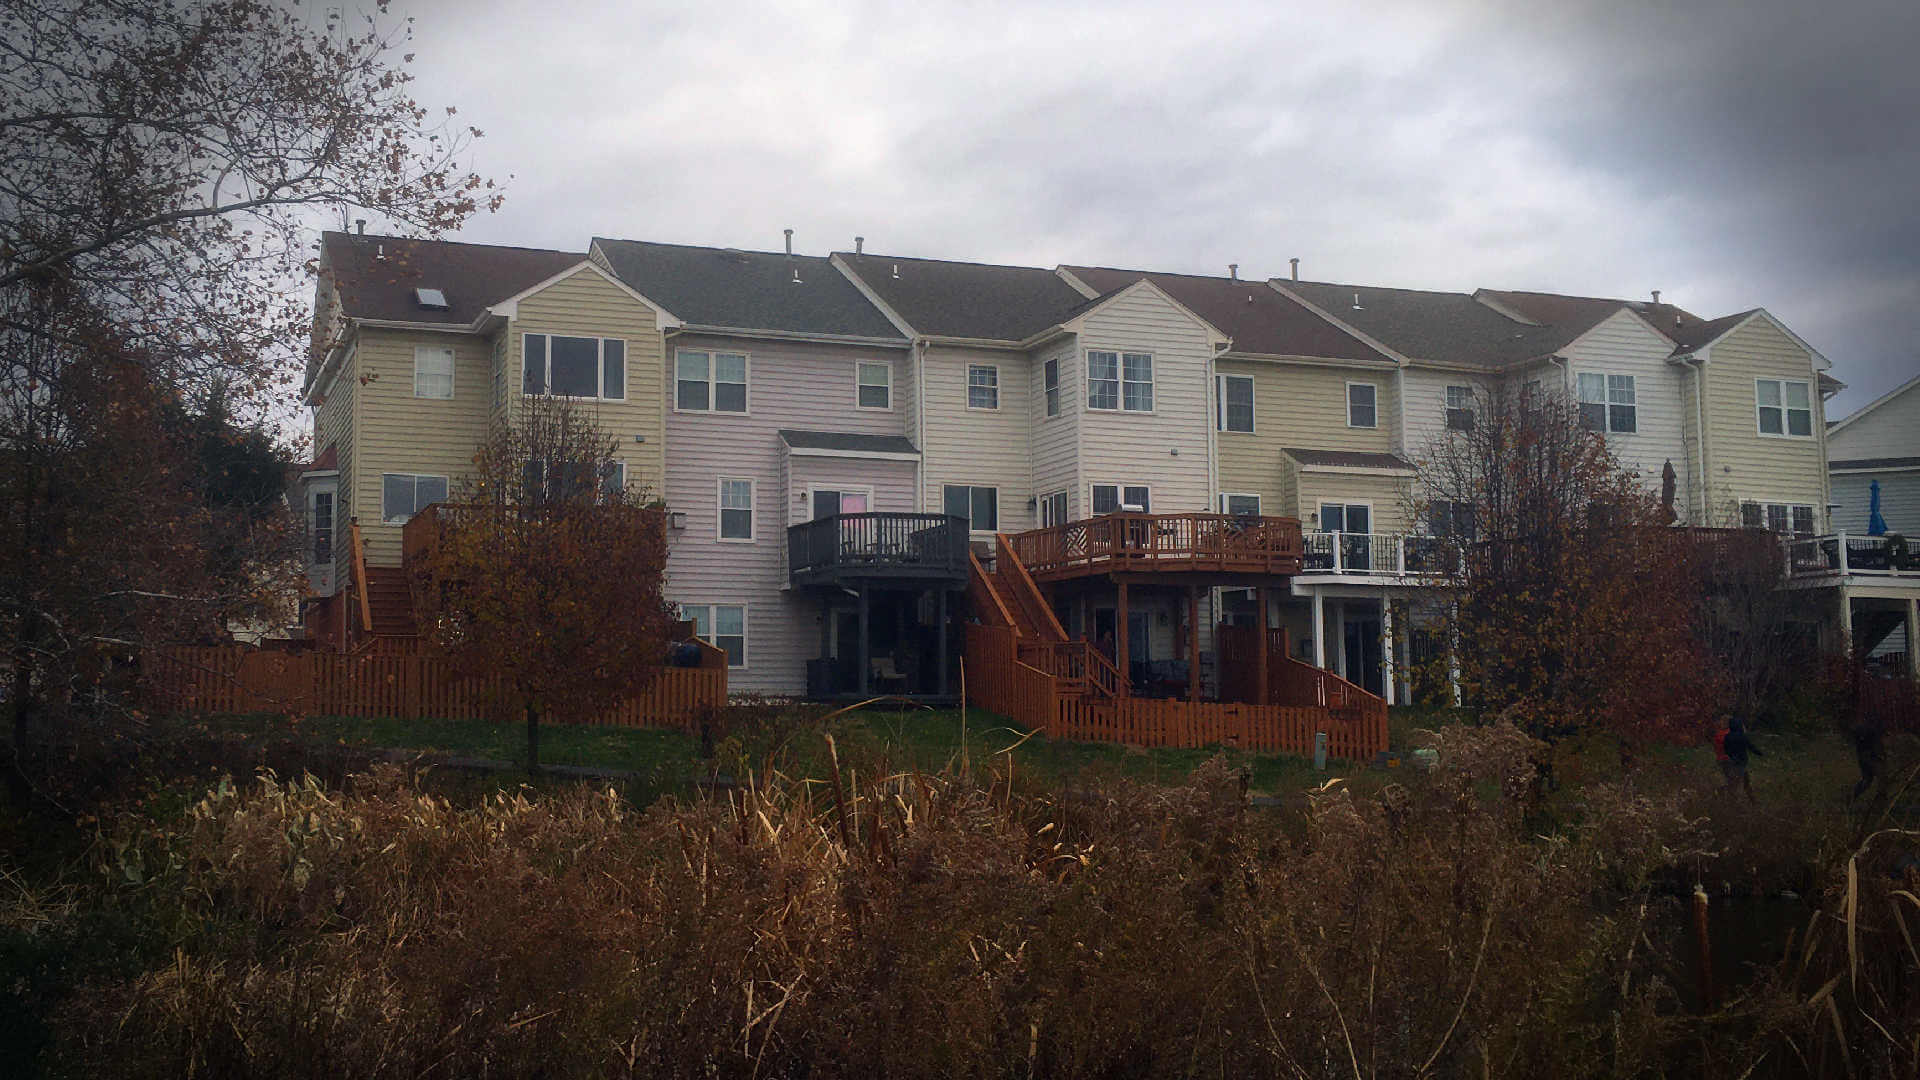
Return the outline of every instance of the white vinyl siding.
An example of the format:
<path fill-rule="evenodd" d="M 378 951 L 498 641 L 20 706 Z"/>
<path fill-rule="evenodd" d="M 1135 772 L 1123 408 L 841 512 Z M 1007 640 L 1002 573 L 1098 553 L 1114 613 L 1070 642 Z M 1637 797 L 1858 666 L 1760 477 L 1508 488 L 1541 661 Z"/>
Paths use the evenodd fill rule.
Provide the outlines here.
<path fill-rule="evenodd" d="M 1147 361 L 1134 364 L 1134 375 L 1151 378 L 1151 411 L 1083 411 L 1077 416 L 1078 474 L 1074 487 L 1076 501 L 1089 498 L 1089 482 L 1151 485 L 1154 510 L 1160 513 L 1207 512 L 1213 509 L 1217 487 L 1210 469 L 1213 413 L 1213 339 L 1209 329 L 1190 313 L 1148 285 L 1138 283 L 1089 311 L 1081 320 L 1080 347 L 1090 352 L 1109 352 L 1121 357 L 1123 377 L 1127 353 Z M 1069 479 L 1035 471 L 1038 490 L 1059 490 Z M 1149 404 L 1136 394 L 1136 404 Z"/>
<path fill-rule="evenodd" d="M 1625 467 L 1637 473 L 1646 492 L 1659 495 L 1665 463 L 1672 461 L 1677 480 L 1675 510 L 1684 517 L 1690 514 L 1699 466 L 1693 444 L 1685 436 L 1693 415 L 1689 393 L 1692 370 L 1668 361 L 1674 344 L 1632 311 L 1622 310 L 1602 321 L 1562 350 L 1576 387 L 1583 376 L 1601 375 L 1595 410 L 1604 425 L 1626 422 L 1624 407 L 1631 406 L 1631 431 L 1608 433 L 1609 450 Z M 1631 401 L 1626 400 L 1625 387 L 1614 384 L 1616 377 L 1631 377 Z M 1560 387 L 1558 368 L 1545 368 L 1555 385 Z"/>

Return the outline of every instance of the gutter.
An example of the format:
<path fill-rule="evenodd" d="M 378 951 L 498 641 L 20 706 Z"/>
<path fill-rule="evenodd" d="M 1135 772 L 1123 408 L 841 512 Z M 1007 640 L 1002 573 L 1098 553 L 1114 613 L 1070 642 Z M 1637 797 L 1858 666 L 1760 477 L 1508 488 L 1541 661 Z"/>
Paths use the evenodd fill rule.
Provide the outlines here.
<path fill-rule="evenodd" d="M 904 349 L 910 347 L 911 342 L 903 338 L 888 338 L 843 334 L 833 334 L 692 324 L 683 324 L 673 327 L 663 328 L 662 333 L 666 336 L 693 334 L 761 339 Z"/>

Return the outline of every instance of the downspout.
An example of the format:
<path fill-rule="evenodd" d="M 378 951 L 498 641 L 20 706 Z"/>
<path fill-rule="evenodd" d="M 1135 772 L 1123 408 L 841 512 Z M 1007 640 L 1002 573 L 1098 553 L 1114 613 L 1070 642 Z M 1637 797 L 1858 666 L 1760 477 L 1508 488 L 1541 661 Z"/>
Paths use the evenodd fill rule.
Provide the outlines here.
<path fill-rule="evenodd" d="M 913 345 L 913 360 L 915 372 L 915 443 L 920 452 L 920 460 L 916 463 L 915 512 L 925 512 L 926 478 L 927 460 L 929 452 L 925 437 L 926 425 L 925 394 L 925 338 L 917 338 Z"/>
<path fill-rule="evenodd" d="M 1699 485 L 1696 493 L 1699 515 L 1695 524 L 1706 525 L 1709 514 L 1709 486 L 1707 430 L 1704 425 L 1704 370 L 1705 358 L 1695 353 L 1689 360 L 1694 370 L 1694 384 L 1696 412 L 1696 437 L 1698 444 L 1699 474 Z"/>

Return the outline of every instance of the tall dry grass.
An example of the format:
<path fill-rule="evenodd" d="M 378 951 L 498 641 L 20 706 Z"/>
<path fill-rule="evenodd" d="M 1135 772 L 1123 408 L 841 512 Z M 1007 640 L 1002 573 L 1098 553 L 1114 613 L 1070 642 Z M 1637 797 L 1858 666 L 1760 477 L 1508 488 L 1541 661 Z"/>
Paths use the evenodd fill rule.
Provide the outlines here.
<path fill-rule="evenodd" d="M 1363 799 L 1332 783 L 1289 812 L 1248 810 L 1241 780 L 1216 762 L 1172 789 L 1124 784 L 1023 792 L 1004 756 L 959 776 L 884 773 L 863 762 L 815 780 L 775 776 L 725 798 L 635 811 L 612 795 L 580 789 L 555 797 L 502 796 L 465 809 L 423 793 L 399 770 L 379 768 L 340 792 L 307 780 L 219 786 L 172 828 L 130 819 L 98 845 L 97 868 L 122 913 L 146 927 L 164 960 L 69 998 L 50 1057 L 73 1074 L 129 1076 L 1341 1076 L 1792 1076 L 1790 1037 L 1810 1063 L 1822 1052 L 1809 1028 L 1840 990 L 1809 1008 L 1797 982 L 1774 977 L 1709 1017 L 1695 1016 L 1676 991 L 1689 969 L 1662 945 L 1679 914 L 1669 877 L 1706 839 L 1672 803 L 1616 785 L 1591 786 L 1570 815 L 1543 817 L 1534 743 L 1510 728 L 1460 728 L 1441 734 L 1439 771 Z M 1828 948 L 1815 942 L 1807 967 L 1820 974 Z"/>

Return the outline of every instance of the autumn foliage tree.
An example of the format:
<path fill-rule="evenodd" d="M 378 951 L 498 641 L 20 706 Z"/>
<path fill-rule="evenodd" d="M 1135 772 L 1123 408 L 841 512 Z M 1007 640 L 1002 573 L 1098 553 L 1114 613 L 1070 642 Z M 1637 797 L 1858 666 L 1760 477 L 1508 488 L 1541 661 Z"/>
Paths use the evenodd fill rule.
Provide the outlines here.
<path fill-rule="evenodd" d="M 526 720 L 528 768 L 538 768 L 539 723 L 543 717 L 586 718 L 613 707 L 641 688 L 665 658 L 673 615 L 661 592 L 666 558 L 664 516 L 627 485 L 611 438 L 601 432 L 590 413 L 566 399 L 528 397 L 519 401 L 513 423 L 498 425 L 475 459 L 476 471 L 437 512 L 433 551 L 417 568 L 412 586 L 423 631 L 464 676 L 499 679 Z"/>
<path fill-rule="evenodd" d="M 1701 574 L 1685 532 L 1667 528 L 1667 509 L 1610 453 L 1603 435 L 1582 425 L 1578 409 L 1554 394 L 1499 386 L 1481 398 L 1470 429 L 1449 432 L 1428 449 L 1419 467 L 1419 485 L 1428 508 L 1445 507 L 1439 518 L 1473 525 L 1455 568 L 1446 632 L 1466 699 L 1491 713 L 1505 713 L 1537 736 L 1554 738 L 1589 730 L 1608 730 L 1632 744 L 1654 740 L 1693 741 L 1708 731 L 1723 701 L 1725 679 L 1698 634 L 1703 595 Z"/>
<path fill-rule="evenodd" d="M 17 764 L 36 719 L 100 694 L 77 695 L 74 673 L 98 669 L 100 654 L 219 634 L 221 624 L 248 618 L 290 524 L 276 491 L 287 455 L 270 433 L 311 344 L 305 284 L 315 223 L 354 209 L 432 236 L 499 202 L 491 184 L 462 166 L 463 151 L 477 134 L 409 97 L 403 27 L 386 18 L 384 0 L 356 19 L 262 0 L 10 0 L 0 7 L 0 537 L 8 554 L 0 579 L 0 632 Z"/>

